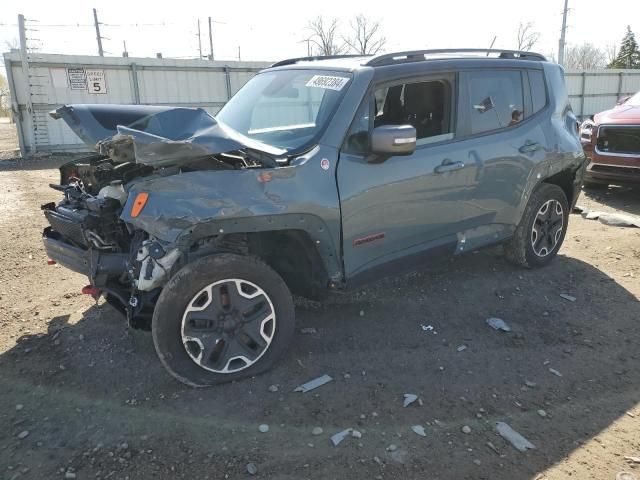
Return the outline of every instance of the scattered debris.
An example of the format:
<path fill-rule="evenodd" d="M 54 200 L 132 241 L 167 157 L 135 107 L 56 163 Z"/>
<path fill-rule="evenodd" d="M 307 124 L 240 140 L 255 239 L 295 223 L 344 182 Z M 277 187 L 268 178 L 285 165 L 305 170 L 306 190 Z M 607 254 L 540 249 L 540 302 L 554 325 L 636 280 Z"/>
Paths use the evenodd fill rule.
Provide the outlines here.
<path fill-rule="evenodd" d="M 418 396 L 414 394 L 404 394 L 404 400 L 403 407 L 407 407 L 418 399 Z"/>
<path fill-rule="evenodd" d="M 16 411 L 19 411 L 23 409 L 24 408 L 22 404 L 17 404 L 15 407 Z"/>
<path fill-rule="evenodd" d="M 629 416 L 631 418 L 635 418 L 635 416 L 632 412 L 628 411 L 627 410 L 626 415 Z"/>
<path fill-rule="evenodd" d="M 266 424 L 260 424 L 258 428 L 261 433 L 267 433 L 269 430 L 269 426 Z"/>
<path fill-rule="evenodd" d="M 362 433 L 359 431 L 354 429 L 351 433 L 351 436 L 358 439 L 362 438 Z"/>
<path fill-rule="evenodd" d="M 268 387 L 268 391 L 273 393 L 278 392 L 279 388 L 278 386 L 274 384 L 275 385 L 271 385 Z"/>
<path fill-rule="evenodd" d="M 424 427 L 420 425 L 415 425 L 411 427 L 411 430 L 418 435 L 425 437 L 426 437 L 426 432 Z"/>
<path fill-rule="evenodd" d="M 546 418 L 547 414 L 545 410 L 541 409 L 540 409 L 538 410 L 537 411 L 538 415 L 544 418 L 545 416 Z"/>
<path fill-rule="evenodd" d="M 575 205 L 572 211 L 574 213 L 581 213 L 590 211 L 588 209 L 588 208 L 581 205 Z"/>
<path fill-rule="evenodd" d="M 21 431 L 17 436 L 17 438 L 22 440 L 23 439 L 27 437 L 30 433 L 28 430 L 23 430 L 25 431 Z"/>
<path fill-rule="evenodd" d="M 571 302 L 575 302 L 576 301 L 576 297 L 570 295 L 565 293 L 561 293 L 560 296 L 561 297 L 566 300 L 567 300 Z"/>
<path fill-rule="evenodd" d="M 421 327 L 423 331 L 427 332 L 431 332 L 435 335 L 437 335 L 437 332 L 432 325 L 426 325 L 422 324 Z"/>
<path fill-rule="evenodd" d="M 515 448 L 521 452 L 524 452 L 528 449 L 535 449 L 536 447 L 524 437 L 510 427 L 507 423 L 503 422 L 496 422 L 496 429 L 499 435 L 512 444 Z"/>
<path fill-rule="evenodd" d="M 500 455 L 500 453 L 499 451 L 492 442 L 488 441 L 486 444 L 488 447 L 498 455 Z"/>
<path fill-rule="evenodd" d="M 466 434 L 470 434 L 471 433 L 471 429 L 468 425 L 464 425 L 461 429 L 462 433 Z"/>
<path fill-rule="evenodd" d="M 313 434 L 311 435 L 317 436 L 322 434 L 323 433 L 323 429 L 320 427 L 314 427 L 311 432 Z"/>
<path fill-rule="evenodd" d="M 461 352 L 467 349 L 468 348 L 467 345 L 461 345 L 457 347 L 457 351 L 460 352 Z"/>
<path fill-rule="evenodd" d="M 354 430 L 352 429 L 354 428 L 349 428 L 344 430 L 333 435 L 330 439 L 334 446 L 338 446 L 347 436 L 351 435 Z"/>
<path fill-rule="evenodd" d="M 612 213 L 600 213 L 598 220 L 602 223 L 609 226 L 626 227 L 635 227 L 640 228 L 640 217 L 636 216 L 622 214 Z"/>
<path fill-rule="evenodd" d="M 396 451 L 398 447 L 394 444 L 390 444 L 386 449 L 387 451 L 392 452 Z"/>
<path fill-rule="evenodd" d="M 255 475 L 256 474 L 258 470 L 256 465 L 253 463 L 248 463 L 246 466 L 246 468 L 247 472 L 251 475 Z"/>
<path fill-rule="evenodd" d="M 299 331 L 303 334 L 316 334 L 317 332 L 316 328 L 312 327 L 306 327 L 304 328 L 303 328 Z"/>
<path fill-rule="evenodd" d="M 73 480 L 77 478 L 77 476 L 75 472 L 69 470 L 67 471 L 66 471 L 64 476 L 65 480 Z"/>
<path fill-rule="evenodd" d="M 493 317 L 486 319 L 486 323 L 490 326 L 496 330 L 504 331 L 505 332 L 509 332 L 511 331 L 511 327 L 503 320 L 499 318 Z"/>
<path fill-rule="evenodd" d="M 481 461 L 478 459 L 474 459 L 473 462 L 475 465 L 479 466 L 481 465 Z"/>
<path fill-rule="evenodd" d="M 548 368 L 549 372 L 559 377 L 560 377 L 564 376 L 557 370 L 553 368 Z"/>
<path fill-rule="evenodd" d="M 626 456 L 623 458 L 631 463 L 635 463 L 640 464 L 640 456 Z"/>
<path fill-rule="evenodd" d="M 359 315 L 361 317 L 363 317 L 365 314 L 364 310 L 360 310 Z"/>
<path fill-rule="evenodd" d="M 618 472 L 616 475 L 616 480 L 637 480 L 637 478 L 633 473 L 627 472 L 621 471 L 623 472 Z"/>
<path fill-rule="evenodd" d="M 397 449 L 397 450 L 391 452 L 391 458 L 396 462 L 403 465 L 406 463 L 407 455 L 408 457 L 408 452 L 405 450 L 401 449 Z"/>
<path fill-rule="evenodd" d="M 525 385 L 530 388 L 535 388 L 537 385 L 538 384 L 532 381 L 526 380 L 525 381 Z"/>
<path fill-rule="evenodd" d="M 307 392 L 319 387 L 333 380 L 329 375 L 326 374 L 303 384 L 297 387 L 294 391 L 297 392 Z"/>

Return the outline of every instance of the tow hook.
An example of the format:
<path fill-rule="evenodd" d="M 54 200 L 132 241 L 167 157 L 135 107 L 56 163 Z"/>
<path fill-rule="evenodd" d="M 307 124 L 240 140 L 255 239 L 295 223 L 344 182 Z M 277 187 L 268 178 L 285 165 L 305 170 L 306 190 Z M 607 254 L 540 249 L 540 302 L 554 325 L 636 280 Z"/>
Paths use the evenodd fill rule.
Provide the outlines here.
<path fill-rule="evenodd" d="M 86 285 L 81 289 L 81 293 L 84 294 L 89 295 L 93 297 L 96 302 L 102 293 L 102 290 L 92 285 Z"/>

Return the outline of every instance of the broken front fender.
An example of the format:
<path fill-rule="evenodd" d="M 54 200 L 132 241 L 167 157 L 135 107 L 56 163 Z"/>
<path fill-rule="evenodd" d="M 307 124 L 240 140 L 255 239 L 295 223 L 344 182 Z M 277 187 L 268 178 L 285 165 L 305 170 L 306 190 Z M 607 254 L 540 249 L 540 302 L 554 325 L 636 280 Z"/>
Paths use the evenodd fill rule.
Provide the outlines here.
<path fill-rule="evenodd" d="M 320 149 L 308 161 L 292 166 L 273 169 L 259 169 L 212 171 L 197 171 L 136 181 L 131 186 L 128 199 L 121 214 L 122 219 L 167 244 L 175 244 L 187 249 L 199 239 L 224 234 L 296 229 L 307 232 L 317 248 L 330 275 L 342 272 L 339 261 L 340 213 L 337 189 L 333 172 L 322 167 L 336 157 L 336 152 Z M 145 204 L 135 217 L 131 213 L 140 192 L 147 193 Z"/>

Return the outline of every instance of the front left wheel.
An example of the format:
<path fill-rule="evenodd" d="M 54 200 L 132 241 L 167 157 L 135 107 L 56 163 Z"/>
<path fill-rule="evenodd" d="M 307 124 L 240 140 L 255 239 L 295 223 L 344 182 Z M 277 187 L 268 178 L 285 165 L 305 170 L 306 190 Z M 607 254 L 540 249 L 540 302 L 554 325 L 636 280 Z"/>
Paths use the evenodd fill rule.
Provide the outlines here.
<path fill-rule="evenodd" d="M 282 278 L 266 264 L 256 258 L 232 254 L 221 254 L 203 258 L 185 266 L 165 285 L 154 310 L 152 332 L 156 352 L 165 368 L 178 380 L 191 386 L 203 387 L 252 376 L 270 368 L 287 349 L 294 332 L 294 309 L 292 297 Z"/>

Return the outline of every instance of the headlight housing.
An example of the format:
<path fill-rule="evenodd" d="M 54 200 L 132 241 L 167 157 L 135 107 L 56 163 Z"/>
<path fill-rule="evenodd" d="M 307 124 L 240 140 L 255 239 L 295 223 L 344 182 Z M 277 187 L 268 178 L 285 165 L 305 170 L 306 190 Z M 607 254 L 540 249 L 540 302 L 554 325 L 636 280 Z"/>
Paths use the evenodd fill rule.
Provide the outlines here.
<path fill-rule="evenodd" d="M 591 142 L 593 134 L 595 130 L 595 123 L 589 119 L 581 123 L 579 130 L 579 134 L 581 141 L 586 142 Z"/>

